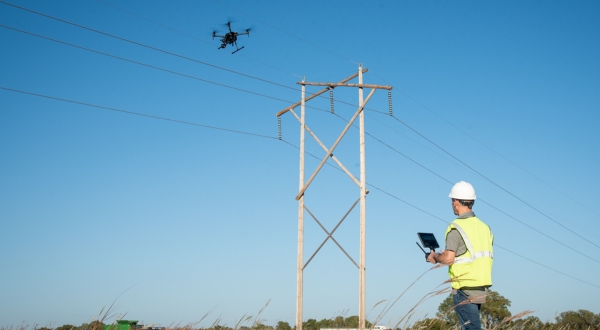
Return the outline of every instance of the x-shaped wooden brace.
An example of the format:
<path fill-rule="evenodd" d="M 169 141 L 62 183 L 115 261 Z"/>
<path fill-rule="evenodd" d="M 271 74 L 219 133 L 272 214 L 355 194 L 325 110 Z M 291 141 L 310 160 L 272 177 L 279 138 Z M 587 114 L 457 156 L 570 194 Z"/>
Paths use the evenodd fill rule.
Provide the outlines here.
<path fill-rule="evenodd" d="M 326 154 L 311 176 L 307 181 L 296 197 L 295 199 L 298 201 L 305 191 L 312 182 L 318 173 L 326 162 L 329 157 L 332 157 L 338 164 L 342 169 L 356 184 L 360 186 L 360 182 L 335 158 L 333 156 L 333 152 L 350 127 L 351 127 L 354 121 L 363 110 L 365 106 L 374 93 L 376 89 L 374 87 L 371 91 L 363 103 L 358 109 L 353 116 L 348 122 L 346 126 L 332 146 L 328 151 L 326 148 L 308 127 L 304 125 L 307 130 L 319 144 L 326 152 Z M 300 119 L 293 111 L 291 111 L 298 120 Z"/>
<path fill-rule="evenodd" d="M 358 268 L 360 267 L 347 252 L 343 248 L 332 235 L 337 229 L 353 209 L 360 200 L 360 198 L 358 198 L 342 218 L 330 233 L 326 229 L 305 205 L 304 208 L 309 214 L 328 235 L 325 239 L 313 254 L 308 260 L 303 267 L 303 270 L 307 266 L 314 257 L 320 250 L 327 241 L 330 238 L 354 264 Z"/>

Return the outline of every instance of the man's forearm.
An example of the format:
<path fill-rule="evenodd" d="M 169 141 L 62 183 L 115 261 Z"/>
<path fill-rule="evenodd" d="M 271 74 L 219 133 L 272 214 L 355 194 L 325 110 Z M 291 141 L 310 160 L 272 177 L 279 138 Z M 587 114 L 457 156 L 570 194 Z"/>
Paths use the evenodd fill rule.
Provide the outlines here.
<path fill-rule="evenodd" d="M 437 262 L 435 263 L 440 263 L 445 265 L 449 265 L 453 264 L 455 255 L 456 254 L 452 251 L 447 250 L 440 254 L 436 253 L 433 253 L 433 259 Z M 448 253 L 448 252 L 452 252 L 453 253 Z"/>

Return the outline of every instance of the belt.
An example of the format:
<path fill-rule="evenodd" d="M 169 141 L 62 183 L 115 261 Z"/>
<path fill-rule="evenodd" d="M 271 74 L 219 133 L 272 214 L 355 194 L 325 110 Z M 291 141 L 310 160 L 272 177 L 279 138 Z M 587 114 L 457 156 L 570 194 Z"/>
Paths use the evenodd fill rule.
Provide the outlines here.
<path fill-rule="evenodd" d="M 480 286 L 478 287 L 462 287 L 458 290 L 464 290 L 462 291 L 466 290 L 479 291 L 485 291 L 486 289 L 486 287 L 484 286 Z"/>

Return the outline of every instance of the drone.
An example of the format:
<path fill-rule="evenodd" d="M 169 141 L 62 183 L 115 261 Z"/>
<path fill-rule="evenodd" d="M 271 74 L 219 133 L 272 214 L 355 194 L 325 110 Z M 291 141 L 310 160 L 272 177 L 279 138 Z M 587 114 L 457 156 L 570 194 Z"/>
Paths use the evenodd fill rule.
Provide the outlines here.
<path fill-rule="evenodd" d="M 244 45 L 240 48 L 238 47 L 237 42 L 237 37 L 241 35 L 248 35 L 249 37 L 250 30 L 249 28 L 245 30 L 245 32 L 240 33 L 231 30 L 231 22 L 227 22 L 227 26 L 229 30 L 230 31 L 223 36 L 215 34 L 218 32 L 214 31 L 213 32 L 212 36 L 214 41 L 215 36 L 216 37 L 221 38 L 221 45 L 218 49 L 226 48 L 227 45 L 235 45 L 236 49 L 236 50 L 231 53 L 233 54 L 244 48 Z"/>

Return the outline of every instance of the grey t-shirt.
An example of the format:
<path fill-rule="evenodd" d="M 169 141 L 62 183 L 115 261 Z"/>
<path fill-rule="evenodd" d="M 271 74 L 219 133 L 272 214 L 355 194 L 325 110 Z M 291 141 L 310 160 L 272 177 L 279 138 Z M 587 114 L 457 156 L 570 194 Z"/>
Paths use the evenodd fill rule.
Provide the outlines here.
<path fill-rule="evenodd" d="M 460 233 L 456 229 L 452 229 L 448 234 L 446 238 L 446 250 L 454 251 L 456 254 L 456 256 L 459 256 L 465 253 L 466 253 L 467 249 L 463 239 Z"/>
<path fill-rule="evenodd" d="M 446 237 L 446 250 L 450 250 L 455 252 L 457 257 L 467 252 L 467 249 L 463 239 L 458 230 L 452 229 Z M 470 218 L 475 216 L 473 212 L 467 212 L 459 215 L 457 218 L 462 219 Z"/>

